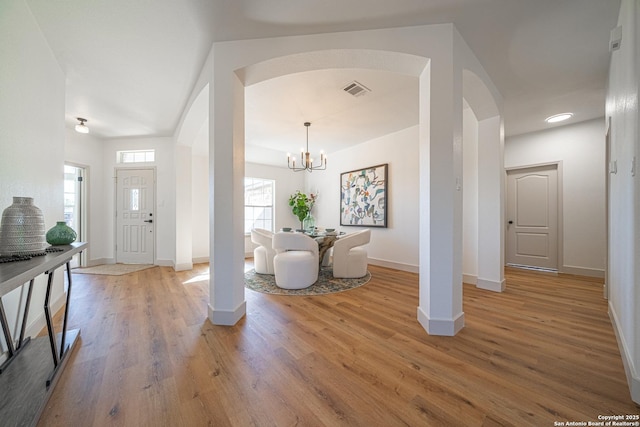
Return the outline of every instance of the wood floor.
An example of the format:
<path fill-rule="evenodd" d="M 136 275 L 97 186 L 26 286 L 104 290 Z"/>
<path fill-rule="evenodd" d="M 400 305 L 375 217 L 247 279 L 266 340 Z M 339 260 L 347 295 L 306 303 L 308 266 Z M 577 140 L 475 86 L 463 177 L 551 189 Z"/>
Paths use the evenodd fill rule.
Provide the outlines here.
<path fill-rule="evenodd" d="M 124 276 L 75 275 L 69 328 L 82 328 L 81 339 L 45 410 L 38 426 L 515 426 L 553 426 L 555 421 L 597 421 L 598 415 L 639 414 L 640 408 L 631 401 L 618 348 L 602 296 L 602 284 L 574 277 L 557 278 L 510 270 L 507 274 L 507 289 L 503 294 L 477 290 L 474 286 L 464 285 L 465 328 L 455 337 L 428 336 L 417 322 L 418 277 L 414 274 L 371 266 L 372 280 L 364 286 L 344 293 L 312 297 L 272 296 L 246 290 L 247 315 L 234 327 L 213 326 L 207 319 L 208 288 L 207 265 L 197 265 L 193 271 L 175 273 L 171 268 L 157 267 Z"/>

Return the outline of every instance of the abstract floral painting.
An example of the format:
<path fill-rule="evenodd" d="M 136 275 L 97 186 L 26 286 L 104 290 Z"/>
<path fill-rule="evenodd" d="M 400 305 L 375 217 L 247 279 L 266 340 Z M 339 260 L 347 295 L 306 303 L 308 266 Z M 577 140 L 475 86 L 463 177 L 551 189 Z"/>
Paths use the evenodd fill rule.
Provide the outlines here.
<path fill-rule="evenodd" d="M 383 164 L 341 174 L 340 225 L 347 226 L 387 227 L 387 220 L 386 200 L 387 196 L 387 172 L 388 164 Z"/>

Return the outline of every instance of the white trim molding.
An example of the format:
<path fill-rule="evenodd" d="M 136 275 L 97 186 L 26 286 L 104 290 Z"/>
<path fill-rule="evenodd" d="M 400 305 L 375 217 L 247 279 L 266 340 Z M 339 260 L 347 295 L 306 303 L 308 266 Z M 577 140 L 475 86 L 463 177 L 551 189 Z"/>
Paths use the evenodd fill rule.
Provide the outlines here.
<path fill-rule="evenodd" d="M 477 285 L 478 279 L 476 275 L 468 274 L 463 274 L 463 282 L 464 284 Z"/>
<path fill-rule="evenodd" d="M 383 267 L 419 274 L 419 266 L 391 261 L 373 258 L 368 258 L 369 264 Z"/>
<path fill-rule="evenodd" d="M 179 263 L 181 264 L 176 264 L 174 268 L 175 271 L 188 271 L 193 269 L 193 263 Z"/>
<path fill-rule="evenodd" d="M 418 320 L 429 335 L 448 336 L 455 336 L 464 326 L 464 312 L 462 312 L 452 319 L 430 319 L 428 315 L 418 306 L 417 313 Z"/>
<path fill-rule="evenodd" d="M 620 331 L 619 323 L 617 315 L 611 303 L 608 306 L 608 311 L 616 337 L 618 344 L 631 396 L 632 399 L 635 403 L 640 404 L 640 378 L 633 359 L 628 350 L 628 346 L 623 335 Z"/>
<path fill-rule="evenodd" d="M 213 308 L 209 303 L 208 308 L 208 316 L 210 321 L 215 325 L 232 326 L 236 324 L 241 318 L 245 316 L 246 312 L 246 301 L 243 301 L 240 305 L 236 307 L 233 311 L 229 310 L 217 310 Z"/>
<path fill-rule="evenodd" d="M 478 278 L 477 280 L 476 287 L 480 289 L 492 291 L 497 292 L 503 292 L 506 288 L 506 282 L 505 278 L 500 281 L 489 280 L 487 279 Z"/>

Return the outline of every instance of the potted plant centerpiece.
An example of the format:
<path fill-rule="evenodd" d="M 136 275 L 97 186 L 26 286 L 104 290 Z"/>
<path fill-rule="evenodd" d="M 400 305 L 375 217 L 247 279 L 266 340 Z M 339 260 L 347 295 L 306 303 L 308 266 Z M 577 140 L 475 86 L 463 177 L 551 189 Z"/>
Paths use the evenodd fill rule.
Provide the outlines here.
<path fill-rule="evenodd" d="M 301 223 L 300 229 L 306 232 L 312 233 L 315 229 L 315 218 L 310 214 L 317 198 L 317 194 L 310 193 L 308 196 L 304 193 L 297 190 L 295 194 L 291 195 L 288 202 L 292 209 L 293 214 L 298 218 Z"/>

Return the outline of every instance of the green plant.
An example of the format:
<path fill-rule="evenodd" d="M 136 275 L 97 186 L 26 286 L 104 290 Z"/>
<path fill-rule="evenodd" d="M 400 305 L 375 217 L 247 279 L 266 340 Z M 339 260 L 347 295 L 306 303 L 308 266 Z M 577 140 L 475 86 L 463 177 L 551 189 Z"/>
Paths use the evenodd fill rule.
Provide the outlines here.
<path fill-rule="evenodd" d="M 310 193 L 309 196 L 297 190 L 295 194 L 291 195 L 288 202 L 292 209 L 293 214 L 298 218 L 301 223 L 301 229 L 302 227 L 302 223 L 304 219 L 314 206 L 317 196 L 316 194 Z"/>

